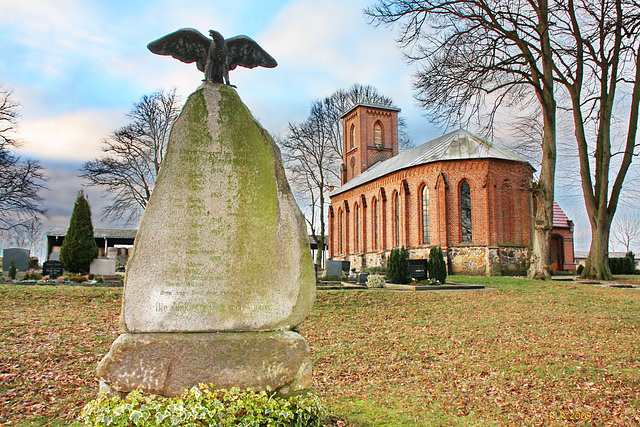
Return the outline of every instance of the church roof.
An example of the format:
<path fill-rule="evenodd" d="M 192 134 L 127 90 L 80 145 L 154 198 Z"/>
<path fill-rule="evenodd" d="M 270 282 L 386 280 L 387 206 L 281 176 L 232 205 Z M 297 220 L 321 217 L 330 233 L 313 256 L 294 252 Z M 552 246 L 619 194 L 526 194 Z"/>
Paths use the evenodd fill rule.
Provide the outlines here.
<path fill-rule="evenodd" d="M 480 159 L 500 159 L 527 163 L 524 159 L 509 151 L 463 129 L 459 129 L 399 154 L 385 161 L 373 165 L 359 175 L 349 181 L 344 185 L 331 192 L 331 197 L 339 194 L 394 172 L 416 166 L 440 161 L 453 160 Z"/>
<path fill-rule="evenodd" d="M 565 213 L 561 208 L 555 200 L 553 203 L 553 224 L 552 224 L 554 228 L 570 228 L 573 224 L 569 219 Z"/>

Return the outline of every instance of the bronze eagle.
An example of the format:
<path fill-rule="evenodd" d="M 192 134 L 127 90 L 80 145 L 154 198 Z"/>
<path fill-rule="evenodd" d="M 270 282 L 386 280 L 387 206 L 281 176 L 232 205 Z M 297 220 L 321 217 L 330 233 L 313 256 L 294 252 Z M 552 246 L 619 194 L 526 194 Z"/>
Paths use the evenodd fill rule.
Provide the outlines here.
<path fill-rule="evenodd" d="M 277 66 L 277 62 L 251 38 L 243 35 L 230 38 L 225 40 L 219 32 L 213 30 L 209 31 L 211 40 L 194 28 L 183 28 L 151 42 L 147 46 L 151 52 L 160 55 L 169 55 L 185 63 L 191 63 L 196 62 L 197 68 L 205 74 L 205 81 L 230 85 L 229 78 L 229 71 L 234 69 L 238 66 L 253 68 L 257 66 L 272 68 Z"/>

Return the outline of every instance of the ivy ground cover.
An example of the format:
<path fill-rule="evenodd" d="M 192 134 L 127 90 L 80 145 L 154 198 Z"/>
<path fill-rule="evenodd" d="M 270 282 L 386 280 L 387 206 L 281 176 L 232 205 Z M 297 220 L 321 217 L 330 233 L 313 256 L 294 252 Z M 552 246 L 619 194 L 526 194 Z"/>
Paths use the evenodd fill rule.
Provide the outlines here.
<path fill-rule="evenodd" d="M 344 426 L 537 425 L 640 425 L 640 290 L 613 289 L 573 283 L 531 281 L 514 278 L 452 277 L 456 282 L 481 283 L 493 289 L 482 291 L 403 292 L 380 290 L 319 292 L 312 314 L 299 328 L 314 351 L 314 384 L 315 392 L 336 416 L 335 424 Z M 121 290 L 112 288 L 28 287 L 0 285 L 0 424 L 61 425 L 73 422 L 83 405 L 96 395 L 95 367 L 117 335 Z"/>

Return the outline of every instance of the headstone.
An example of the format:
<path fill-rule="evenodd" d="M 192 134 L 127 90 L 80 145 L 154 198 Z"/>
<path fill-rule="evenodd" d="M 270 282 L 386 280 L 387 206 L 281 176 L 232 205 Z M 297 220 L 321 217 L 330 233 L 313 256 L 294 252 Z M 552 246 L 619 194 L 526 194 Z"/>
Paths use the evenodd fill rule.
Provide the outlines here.
<path fill-rule="evenodd" d="M 368 277 L 368 273 L 359 273 L 357 283 L 360 285 L 366 285 Z"/>
<path fill-rule="evenodd" d="M 8 248 L 3 250 L 3 263 L 2 268 L 4 272 L 8 272 L 13 260 L 18 272 L 24 272 L 28 270 L 29 264 L 30 251 L 28 249 L 16 248 Z"/>
<path fill-rule="evenodd" d="M 346 272 L 350 272 L 351 268 L 350 267 L 350 261 L 342 261 L 342 271 Z"/>
<path fill-rule="evenodd" d="M 116 271 L 116 260 L 114 259 L 104 257 L 102 258 L 96 258 L 91 262 L 89 272 L 96 276 L 114 276 Z"/>
<path fill-rule="evenodd" d="M 326 275 L 329 276 L 335 276 L 340 277 L 342 273 L 342 261 L 327 260 L 326 263 Z"/>
<path fill-rule="evenodd" d="M 172 129 L 165 159 L 141 222 L 132 256 L 129 261 L 123 297 L 122 333 L 98 367 L 101 389 L 115 393 L 125 393 L 137 389 L 172 397 L 199 383 L 213 383 L 219 387 L 250 387 L 256 390 L 272 389 L 285 396 L 311 387 L 311 352 L 304 339 L 292 330 L 309 314 L 315 297 L 315 278 L 304 220 L 287 183 L 278 148 L 269 135 L 251 115 L 234 90 L 228 86 L 205 82 L 187 101 Z"/>
<path fill-rule="evenodd" d="M 52 279 L 55 279 L 63 275 L 63 263 L 58 260 L 50 260 L 43 263 L 42 272 L 43 276 L 48 276 Z"/>
<path fill-rule="evenodd" d="M 428 275 L 428 259 L 409 259 L 408 262 L 409 269 L 409 273 L 411 277 L 418 281 L 426 280 Z"/>

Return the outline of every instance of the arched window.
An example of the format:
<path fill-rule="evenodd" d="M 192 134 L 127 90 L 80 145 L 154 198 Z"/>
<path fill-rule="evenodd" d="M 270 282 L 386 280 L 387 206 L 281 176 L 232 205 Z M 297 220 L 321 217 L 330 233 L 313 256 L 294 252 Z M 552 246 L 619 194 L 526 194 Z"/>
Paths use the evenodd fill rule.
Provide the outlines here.
<path fill-rule="evenodd" d="M 400 199 L 399 194 L 400 193 L 396 192 L 394 198 L 394 226 L 395 230 L 394 237 L 394 243 L 397 248 L 400 244 L 400 206 Z"/>
<path fill-rule="evenodd" d="M 425 185 L 422 190 L 421 198 L 422 222 L 422 238 L 423 244 L 430 244 L 430 229 L 429 206 L 429 194 L 428 187 Z"/>
<path fill-rule="evenodd" d="M 349 139 L 349 149 L 350 149 L 354 148 L 355 144 L 355 126 L 353 123 L 350 128 Z"/>
<path fill-rule="evenodd" d="M 372 203 L 373 207 L 372 211 L 373 217 L 373 231 L 374 249 L 379 249 L 378 238 L 378 208 L 377 199 L 374 198 Z"/>
<path fill-rule="evenodd" d="M 338 216 L 338 226 L 339 234 L 338 232 L 339 248 L 339 253 L 342 254 L 343 252 L 343 231 L 344 233 L 343 226 L 343 212 L 344 211 L 340 210 Z"/>
<path fill-rule="evenodd" d="M 355 248 L 355 252 L 358 253 L 360 249 L 360 232 L 359 225 L 360 227 L 359 214 L 359 205 L 357 204 L 355 205 L 354 214 L 354 220 Z"/>
<path fill-rule="evenodd" d="M 466 180 L 461 182 L 460 189 L 460 198 L 461 228 L 462 242 L 472 242 L 472 215 L 470 187 L 469 183 Z"/>
<path fill-rule="evenodd" d="M 378 146 L 378 145 L 382 146 L 384 145 L 383 134 L 383 130 L 380 121 L 377 121 L 374 125 L 374 145 Z"/>

